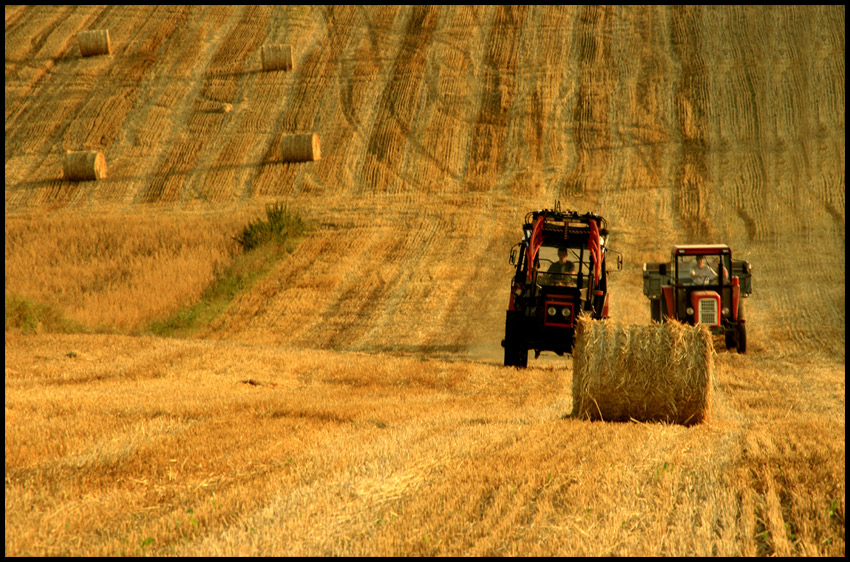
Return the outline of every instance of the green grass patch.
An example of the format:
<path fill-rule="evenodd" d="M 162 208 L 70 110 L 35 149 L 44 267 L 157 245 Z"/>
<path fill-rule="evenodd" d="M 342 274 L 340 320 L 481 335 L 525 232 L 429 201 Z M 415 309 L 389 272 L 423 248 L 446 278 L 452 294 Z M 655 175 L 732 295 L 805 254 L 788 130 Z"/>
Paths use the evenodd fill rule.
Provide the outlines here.
<path fill-rule="evenodd" d="M 221 269 L 196 303 L 183 308 L 167 318 L 151 323 L 148 330 L 155 335 L 167 337 L 189 337 L 197 333 L 222 313 L 237 295 L 248 290 L 271 270 L 274 265 L 294 250 L 306 228 L 300 217 L 283 206 L 277 204 L 266 207 L 266 219 L 259 219 L 247 225 L 239 235 L 234 237 L 243 250 L 228 267 Z"/>
<path fill-rule="evenodd" d="M 14 294 L 5 294 L 5 330 L 19 330 L 25 333 L 54 332 L 59 333 L 68 333 L 85 331 L 83 326 L 66 318 L 59 308 Z"/>

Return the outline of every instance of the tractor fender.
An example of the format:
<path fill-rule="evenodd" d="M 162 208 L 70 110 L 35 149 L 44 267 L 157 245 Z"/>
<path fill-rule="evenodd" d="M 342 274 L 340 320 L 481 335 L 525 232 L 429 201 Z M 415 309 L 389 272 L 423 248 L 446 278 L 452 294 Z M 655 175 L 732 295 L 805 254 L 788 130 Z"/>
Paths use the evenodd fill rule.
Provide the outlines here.
<path fill-rule="evenodd" d="M 732 294 L 731 311 L 733 319 L 738 320 L 738 310 L 740 294 L 740 284 L 738 276 L 733 276 L 731 284 L 732 290 Z"/>

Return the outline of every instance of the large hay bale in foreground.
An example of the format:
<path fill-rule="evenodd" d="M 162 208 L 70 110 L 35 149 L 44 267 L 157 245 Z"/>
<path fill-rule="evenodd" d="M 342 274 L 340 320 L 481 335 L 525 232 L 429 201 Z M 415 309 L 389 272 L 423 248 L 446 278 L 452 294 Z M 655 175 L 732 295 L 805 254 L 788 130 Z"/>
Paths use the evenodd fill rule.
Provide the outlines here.
<path fill-rule="evenodd" d="M 108 30 L 88 30 L 78 32 L 77 37 L 79 42 L 81 54 L 85 57 L 90 56 L 103 55 L 107 55 L 111 54 L 111 44 Z"/>
<path fill-rule="evenodd" d="M 713 368 L 713 348 L 710 331 L 704 326 L 690 326 L 673 321 L 637 326 L 623 326 L 609 320 L 597 321 L 583 317 L 578 319 L 574 351 L 573 394 L 573 416 L 592 420 L 664 422 L 690 425 L 708 421 L 711 379 Z"/>
<path fill-rule="evenodd" d="M 315 161 L 321 158 L 319 139 L 317 133 L 308 133 L 304 134 L 292 134 L 284 135 L 281 141 L 281 157 L 283 161 L 294 162 L 298 162 Z"/>
<path fill-rule="evenodd" d="M 262 47 L 261 52 L 262 67 L 264 71 L 279 70 L 291 70 L 293 66 L 292 50 L 290 45 L 267 45 Z"/>
<path fill-rule="evenodd" d="M 67 151 L 65 156 L 64 167 L 64 174 L 66 179 L 74 181 L 80 181 L 97 180 L 105 178 L 107 172 L 105 159 L 102 153 L 98 151 Z"/>

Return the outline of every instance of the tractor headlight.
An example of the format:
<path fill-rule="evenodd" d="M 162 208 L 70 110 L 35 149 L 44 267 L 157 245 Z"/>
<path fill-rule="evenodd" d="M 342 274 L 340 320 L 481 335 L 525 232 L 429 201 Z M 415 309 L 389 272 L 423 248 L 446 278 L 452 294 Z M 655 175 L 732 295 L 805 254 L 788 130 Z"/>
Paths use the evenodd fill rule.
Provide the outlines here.
<path fill-rule="evenodd" d="M 721 310 L 722 315 L 726 317 L 728 317 L 730 313 L 730 311 L 728 307 L 723 307 Z"/>
<path fill-rule="evenodd" d="M 555 307 L 551 306 L 549 308 L 548 306 L 547 312 L 549 316 L 555 316 L 557 312 L 557 310 Z"/>
<path fill-rule="evenodd" d="M 686 310 L 687 315 L 691 316 L 692 315 L 694 314 L 694 309 L 691 307 L 687 307 Z"/>

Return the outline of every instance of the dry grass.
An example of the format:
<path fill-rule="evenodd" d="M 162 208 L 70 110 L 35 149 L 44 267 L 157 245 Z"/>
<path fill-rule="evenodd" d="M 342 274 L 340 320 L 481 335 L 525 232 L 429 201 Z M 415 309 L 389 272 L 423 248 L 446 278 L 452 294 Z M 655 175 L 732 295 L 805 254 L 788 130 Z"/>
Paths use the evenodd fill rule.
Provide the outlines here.
<path fill-rule="evenodd" d="M 843 394 L 815 403 L 789 386 L 788 365 L 757 363 L 734 354 L 723 354 L 712 422 L 690 428 L 663 424 L 612 424 L 563 418 L 570 408 L 571 371 L 557 365 L 519 370 L 479 362 L 455 361 L 117 336 L 7 336 L 5 399 L 6 554 L 67 555 L 741 555 L 771 554 L 844 555 L 844 440 L 821 437 L 844 434 Z M 801 386 L 842 387 L 843 372 L 820 370 L 797 382 Z"/>
<path fill-rule="evenodd" d="M 628 327 L 611 320 L 595 321 L 587 317 L 580 317 L 577 324 L 574 357 L 573 399 L 574 403 L 573 416 L 583 419 L 614 421 L 661 421 L 686 425 L 701 423 L 709 418 L 711 383 L 714 351 L 710 332 L 703 326 L 692 327 L 673 321 L 657 324 Z"/>

